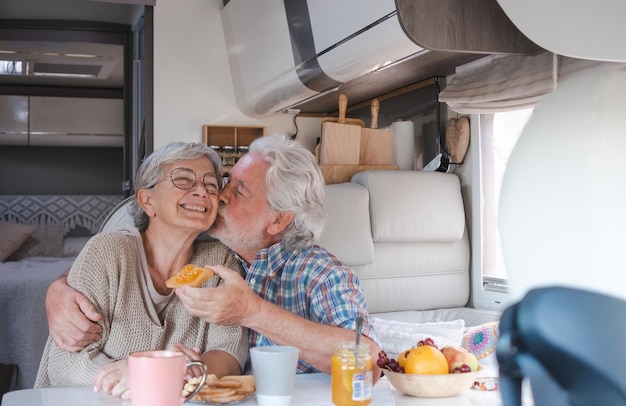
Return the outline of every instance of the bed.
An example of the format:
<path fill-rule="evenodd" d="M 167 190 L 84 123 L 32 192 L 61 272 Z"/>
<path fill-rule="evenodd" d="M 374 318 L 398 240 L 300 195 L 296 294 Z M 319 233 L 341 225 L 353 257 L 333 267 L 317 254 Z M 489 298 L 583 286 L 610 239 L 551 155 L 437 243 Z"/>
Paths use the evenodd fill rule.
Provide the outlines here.
<path fill-rule="evenodd" d="M 90 237 L 97 232 L 109 214 L 123 199 L 123 195 L 1 195 L 0 200 L 0 391 L 31 388 L 34 383 L 41 355 L 48 333 L 45 309 L 45 295 L 49 284 L 69 269 L 78 253 Z"/>

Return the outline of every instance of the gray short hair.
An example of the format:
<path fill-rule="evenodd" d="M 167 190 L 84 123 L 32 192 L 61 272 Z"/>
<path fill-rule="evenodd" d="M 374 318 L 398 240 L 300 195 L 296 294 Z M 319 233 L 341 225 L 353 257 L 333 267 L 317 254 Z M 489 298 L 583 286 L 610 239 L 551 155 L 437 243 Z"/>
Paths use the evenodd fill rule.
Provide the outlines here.
<path fill-rule="evenodd" d="M 267 192 L 267 199 L 270 209 L 279 212 L 292 211 L 295 215 L 294 219 L 284 233 L 283 240 L 288 249 L 295 249 L 304 247 L 314 243 L 321 233 L 324 226 L 325 219 L 323 209 L 325 193 L 323 176 L 313 154 L 298 142 L 290 140 L 286 137 L 273 135 L 256 138 L 249 147 L 249 152 L 259 154 L 271 165 L 266 174 Z"/>
<path fill-rule="evenodd" d="M 217 184 L 222 188 L 222 161 L 216 151 L 204 144 L 200 143 L 172 142 L 156 150 L 145 159 L 140 166 L 135 177 L 134 184 L 134 193 L 141 189 L 152 189 L 164 174 L 162 172 L 163 167 L 170 164 L 186 160 L 193 160 L 205 157 L 209 159 L 215 168 L 217 177 Z M 148 227 L 149 218 L 138 203 L 135 198 L 130 204 L 128 210 L 134 220 L 135 226 L 140 230 L 144 230 Z"/>

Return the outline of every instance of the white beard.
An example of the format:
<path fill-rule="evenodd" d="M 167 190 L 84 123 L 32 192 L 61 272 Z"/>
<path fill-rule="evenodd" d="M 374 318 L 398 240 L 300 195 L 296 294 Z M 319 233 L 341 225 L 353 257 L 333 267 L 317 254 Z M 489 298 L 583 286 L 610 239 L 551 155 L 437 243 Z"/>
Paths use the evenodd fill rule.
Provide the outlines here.
<path fill-rule="evenodd" d="M 228 224 L 235 224 L 229 218 L 225 211 L 221 210 L 219 214 L 221 217 L 215 225 L 208 230 L 209 235 L 217 239 L 234 251 L 240 253 L 251 251 L 257 251 L 264 248 L 263 240 L 264 232 L 266 228 L 266 219 L 258 217 L 253 220 L 240 229 L 234 229 Z"/>

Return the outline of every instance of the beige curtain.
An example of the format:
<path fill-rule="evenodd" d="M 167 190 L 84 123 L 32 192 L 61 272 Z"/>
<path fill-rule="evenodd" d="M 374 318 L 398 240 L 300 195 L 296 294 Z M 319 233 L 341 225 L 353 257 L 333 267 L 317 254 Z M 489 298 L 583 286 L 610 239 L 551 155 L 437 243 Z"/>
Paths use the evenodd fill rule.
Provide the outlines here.
<path fill-rule="evenodd" d="M 459 67 L 450 83 L 439 95 L 439 101 L 447 103 L 450 109 L 461 114 L 486 114 L 532 107 L 561 83 L 571 77 L 585 70 L 612 63 L 569 58 L 546 52 L 538 54 L 530 56 L 510 55 L 496 55 L 487 57 Z"/>

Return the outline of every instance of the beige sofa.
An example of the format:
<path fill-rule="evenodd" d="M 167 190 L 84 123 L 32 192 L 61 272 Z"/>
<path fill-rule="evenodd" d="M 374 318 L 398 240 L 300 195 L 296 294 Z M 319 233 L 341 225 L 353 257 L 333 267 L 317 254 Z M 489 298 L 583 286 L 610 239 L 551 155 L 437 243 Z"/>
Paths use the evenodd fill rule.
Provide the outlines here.
<path fill-rule="evenodd" d="M 326 205 L 327 223 L 318 243 L 349 265 L 358 275 L 367 297 L 370 312 L 379 318 L 416 322 L 463 319 L 467 327 L 498 320 L 499 312 L 467 308 L 470 292 L 470 247 L 459 180 L 457 175 L 439 172 L 374 170 L 357 173 L 350 182 L 326 186 Z"/>

